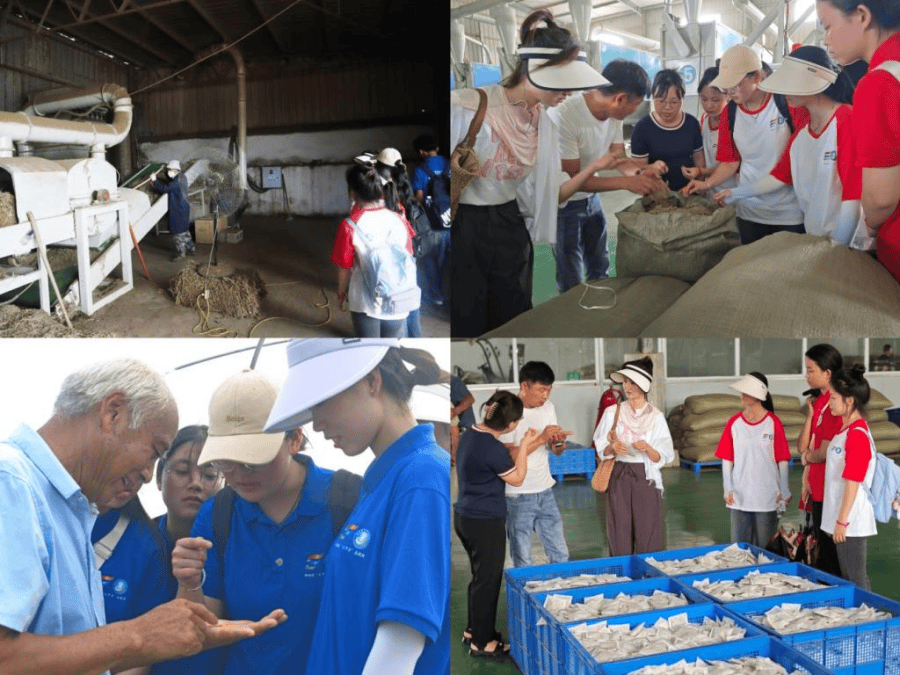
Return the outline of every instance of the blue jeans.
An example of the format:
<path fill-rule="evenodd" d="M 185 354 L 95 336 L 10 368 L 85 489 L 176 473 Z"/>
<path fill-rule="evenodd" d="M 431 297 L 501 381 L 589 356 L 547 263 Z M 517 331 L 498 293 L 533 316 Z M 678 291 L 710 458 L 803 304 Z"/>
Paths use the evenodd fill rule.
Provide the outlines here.
<path fill-rule="evenodd" d="M 515 568 L 531 565 L 531 555 L 532 533 L 536 532 L 551 563 L 567 562 L 569 554 L 563 531 L 561 516 L 551 488 L 539 493 L 510 495 L 506 495 L 507 513 L 507 537 L 509 541 L 510 554 Z"/>
<path fill-rule="evenodd" d="M 402 337 L 406 324 L 406 319 L 398 320 L 381 320 L 370 316 L 361 312 L 351 312 L 351 317 L 354 329 L 358 337 L 366 338 L 369 337 Z"/>
<path fill-rule="evenodd" d="M 417 338 L 421 337 L 420 309 L 417 309 L 410 311 L 405 322 L 405 337 L 413 338 Z"/>
<path fill-rule="evenodd" d="M 607 238 L 606 221 L 599 195 L 596 194 L 587 199 L 570 202 L 558 211 L 556 242 L 554 249 L 556 260 L 556 277 L 560 294 L 588 279 L 604 279 L 608 277 L 609 263 L 609 253 L 607 247 Z"/>
<path fill-rule="evenodd" d="M 430 245 L 425 255 L 419 259 L 418 263 L 422 278 L 420 284 L 423 295 L 422 299 L 423 303 L 439 305 L 447 301 L 444 294 L 444 283 L 446 267 L 449 261 L 451 229 L 447 229 L 440 231 L 432 231 L 430 239 Z"/>

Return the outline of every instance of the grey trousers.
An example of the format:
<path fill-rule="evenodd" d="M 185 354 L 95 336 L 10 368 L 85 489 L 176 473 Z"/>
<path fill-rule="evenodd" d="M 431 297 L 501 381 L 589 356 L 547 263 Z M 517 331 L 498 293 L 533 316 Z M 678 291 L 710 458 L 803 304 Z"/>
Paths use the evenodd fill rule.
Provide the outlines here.
<path fill-rule="evenodd" d="M 867 537 L 847 537 L 843 543 L 836 543 L 837 555 L 842 577 L 851 581 L 859 587 L 871 591 L 871 587 L 867 572 Z"/>
<path fill-rule="evenodd" d="M 652 482 L 647 481 L 643 464 L 616 462 L 613 469 L 606 494 L 606 521 L 608 542 L 611 556 L 616 556 L 659 551 L 663 550 L 662 514 L 661 493 Z"/>
<path fill-rule="evenodd" d="M 733 543 L 746 542 L 763 549 L 777 530 L 778 519 L 776 511 L 766 512 L 751 512 L 731 509 L 731 538 Z"/>

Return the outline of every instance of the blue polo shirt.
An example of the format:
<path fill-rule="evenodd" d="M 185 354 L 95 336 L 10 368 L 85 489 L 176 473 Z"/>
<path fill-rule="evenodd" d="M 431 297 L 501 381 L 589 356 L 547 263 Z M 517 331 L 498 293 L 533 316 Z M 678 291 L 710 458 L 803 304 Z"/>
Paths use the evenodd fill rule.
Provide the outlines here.
<path fill-rule="evenodd" d="M 298 457 L 307 468 L 307 477 L 299 503 L 281 524 L 276 524 L 255 504 L 236 496 L 232 513 L 230 534 L 224 554 L 216 549 L 212 522 L 213 498 L 200 507 L 191 535 L 205 538 L 215 544 L 207 553 L 204 595 L 224 601 L 227 618 L 257 620 L 277 608 L 283 608 L 289 617 L 286 622 L 256 637 L 234 644 L 224 675 L 261 675 L 302 672 L 309 653 L 322 590 L 325 556 L 334 539 L 329 500 L 333 472 L 319 468 L 304 454 Z"/>
<path fill-rule="evenodd" d="M 100 570 L 103 587 L 107 623 L 132 619 L 171 599 L 168 588 L 169 572 L 161 542 L 155 536 L 149 524 L 133 520 L 128 524 L 109 559 L 102 564 Z M 100 540 L 113 529 L 121 513 L 119 509 L 114 509 L 98 517 L 93 529 L 91 539 L 92 544 Z"/>
<path fill-rule="evenodd" d="M 306 675 L 360 675 L 374 641 L 379 621 L 401 622 L 426 635 L 426 645 L 414 671 L 418 675 L 440 675 L 449 674 L 450 588 L 450 542 L 449 455 L 435 442 L 432 424 L 415 426 L 386 449 L 371 465 L 364 476 L 360 500 L 329 552 L 326 562 L 325 587 Z"/>
<path fill-rule="evenodd" d="M 223 647 L 213 650 L 207 650 L 193 656 L 182 659 L 160 662 L 152 666 L 150 671 L 151 675 L 220 675 L 223 671 L 231 647 Z M 160 533 L 165 547 L 167 559 L 170 559 L 175 543 L 170 536 L 167 529 L 167 517 L 164 513 L 156 521 Z M 174 576 L 169 575 L 167 582 L 167 601 L 175 598 L 177 594 L 178 584 Z"/>
<path fill-rule="evenodd" d="M 90 538 L 97 512 L 39 434 L 26 425 L 21 425 L 8 439 L 0 444 L 0 625 L 17 632 L 60 636 L 93 629 L 105 623 L 103 594 L 99 572 L 95 569 L 94 556 Z"/>

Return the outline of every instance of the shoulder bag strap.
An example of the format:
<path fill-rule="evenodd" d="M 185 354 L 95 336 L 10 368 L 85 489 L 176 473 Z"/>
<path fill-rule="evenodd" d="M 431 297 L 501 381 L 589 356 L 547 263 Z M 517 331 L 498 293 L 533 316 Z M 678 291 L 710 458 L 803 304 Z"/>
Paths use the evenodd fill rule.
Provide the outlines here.
<path fill-rule="evenodd" d="M 114 550 L 121 539 L 129 523 L 128 517 L 122 512 L 112 530 L 94 544 L 95 562 L 98 569 L 110 558 Z"/>
<path fill-rule="evenodd" d="M 470 124 L 467 134 L 462 143 L 464 145 L 469 148 L 473 147 L 476 137 L 482 126 L 486 112 L 487 102 L 487 94 L 481 89 L 477 89 L 480 99 L 479 105 L 474 118 Z"/>

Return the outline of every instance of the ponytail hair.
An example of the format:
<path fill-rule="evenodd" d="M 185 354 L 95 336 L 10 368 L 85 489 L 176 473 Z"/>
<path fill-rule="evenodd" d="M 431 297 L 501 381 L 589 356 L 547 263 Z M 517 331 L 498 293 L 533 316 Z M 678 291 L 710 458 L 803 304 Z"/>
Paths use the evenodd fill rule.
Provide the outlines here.
<path fill-rule="evenodd" d="M 381 179 L 377 171 L 374 159 L 371 164 L 360 162 L 358 157 L 355 163 L 346 171 L 346 177 L 348 188 L 354 192 L 359 200 L 364 201 L 378 201 L 385 197 Z"/>
<path fill-rule="evenodd" d="M 771 393 L 768 392 L 768 382 L 766 376 L 758 372 L 750 372 L 748 374 L 762 382 L 767 387 L 767 392 L 765 400 L 761 401 L 763 408 L 769 412 L 774 414 L 774 405 Z"/>
<path fill-rule="evenodd" d="M 851 367 L 842 369 L 832 377 L 831 388 L 839 395 L 844 398 L 852 398 L 854 402 L 854 409 L 863 415 L 871 395 L 870 385 L 864 377 L 865 367 L 861 364 L 856 364 Z"/>
<path fill-rule="evenodd" d="M 560 53 L 550 58 L 541 68 L 557 66 L 570 62 L 576 59 L 581 49 L 581 45 L 570 31 L 557 25 L 553 18 L 552 12 L 547 9 L 539 9 L 528 15 L 521 26 L 520 35 L 520 46 L 535 47 L 543 47 L 561 49 Z M 513 88 L 522 82 L 526 77 L 528 65 L 526 61 L 519 59 L 518 65 L 513 72 L 501 85 L 506 88 Z M 544 22 L 547 27 L 538 27 L 539 22 Z"/>
<path fill-rule="evenodd" d="M 495 431 L 503 431 L 512 423 L 522 419 L 524 406 L 522 401 L 517 395 L 505 390 L 498 390 L 482 405 L 483 415 L 483 425 Z"/>
<path fill-rule="evenodd" d="M 405 347 L 391 347 L 377 367 L 381 375 L 383 391 L 400 404 L 406 405 L 411 397 L 414 387 L 441 383 L 445 379 L 445 375 L 431 354 L 424 350 Z M 406 364 L 413 366 L 411 370 Z"/>

